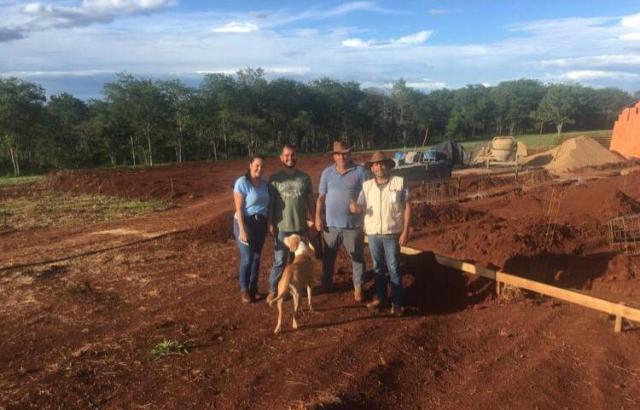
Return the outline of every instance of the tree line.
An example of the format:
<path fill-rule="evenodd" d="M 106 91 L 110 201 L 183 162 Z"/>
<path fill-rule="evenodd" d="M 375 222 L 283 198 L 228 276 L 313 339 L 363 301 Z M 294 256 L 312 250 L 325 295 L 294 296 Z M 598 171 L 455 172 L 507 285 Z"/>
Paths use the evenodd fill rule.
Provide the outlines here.
<path fill-rule="evenodd" d="M 18 175 L 25 169 L 35 171 L 59 168 L 144 165 L 191 160 L 215 160 L 254 153 L 276 151 L 284 142 L 295 143 L 302 152 L 324 152 L 334 139 L 343 139 L 361 149 L 421 145 L 428 134 L 431 142 L 451 138 L 457 140 L 483 139 L 496 135 L 517 135 L 555 129 L 559 134 L 569 127 L 573 130 L 607 129 L 611 127 L 622 108 L 637 101 L 629 93 L 613 88 L 596 89 L 579 85 L 547 84 L 528 79 L 502 82 L 496 86 L 471 85 L 455 90 L 444 89 L 425 93 L 409 88 L 404 80 L 396 81 L 390 91 L 371 88 L 363 89 L 358 82 L 343 82 L 325 78 L 306 83 L 284 78 L 266 80 L 264 70 L 248 68 L 231 75 L 207 73 L 197 87 L 190 87 L 178 79 L 163 81 L 120 73 L 113 82 L 103 84 L 103 98 L 84 101 L 66 92 L 46 98 L 45 90 L 38 84 L 15 78 L 0 78 L 0 172 Z"/>

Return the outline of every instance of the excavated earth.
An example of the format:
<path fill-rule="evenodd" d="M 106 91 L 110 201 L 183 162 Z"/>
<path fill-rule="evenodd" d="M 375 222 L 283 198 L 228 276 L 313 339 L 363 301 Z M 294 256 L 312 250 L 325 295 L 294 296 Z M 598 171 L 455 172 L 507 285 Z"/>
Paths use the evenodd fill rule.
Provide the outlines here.
<path fill-rule="evenodd" d="M 492 282 L 437 265 L 433 252 L 479 263 L 547 283 L 640 307 L 640 257 L 627 255 L 609 245 L 609 219 L 640 212 L 640 173 L 607 169 L 582 172 L 575 178 L 556 180 L 543 173 L 534 178 L 501 174 L 493 177 L 463 174 L 458 185 L 458 199 L 443 194 L 435 205 L 426 201 L 425 186 L 414 189 L 414 218 L 411 245 L 426 252 L 402 260 L 409 309 L 403 318 L 371 313 L 353 302 L 350 286 L 351 268 L 344 253 L 339 256 L 335 292 L 314 296 L 315 313 L 304 309 L 298 331 L 290 329 L 290 302 L 285 303 L 285 332 L 274 336 L 275 310 L 262 303 L 241 305 L 237 285 L 238 256 L 230 233 L 232 183 L 245 169 L 243 160 L 134 170 L 95 170 L 54 173 L 38 186 L 1 190 L 2 198 L 38 194 L 41 190 L 169 200 L 177 205 L 169 210 L 112 222 L 68 228 L 44 228 L 0 233 L 0 408 L 266 408 L 368 409 L 377 408 L 527 408 L 640 408 L 640 326 L 628 322 L 622 334 L 613 333 L 613 319 L 607 315 L 526 292 L 513 291 L 496 298 Z M 150 351 L 164 338 L 189 344 L 190 352 L 157 358 Z M 316 185 L 328 156 L 302 157 L 298 165 L 311 174 Z M 274 246 L 270 238 L 265 245 L 259 285 L 264 292 Z M 277 160 L 269 159 L 266 172 L 277 170 Z M 367 273 L 366 297 L 372 297 L 372 283 Z"/>

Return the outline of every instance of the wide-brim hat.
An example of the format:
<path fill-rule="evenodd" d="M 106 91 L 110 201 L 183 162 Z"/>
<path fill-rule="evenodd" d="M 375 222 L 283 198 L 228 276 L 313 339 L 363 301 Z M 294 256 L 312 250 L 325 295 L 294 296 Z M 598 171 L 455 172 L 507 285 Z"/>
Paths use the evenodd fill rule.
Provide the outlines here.
<path fill-rule="evenodd" d="M 353 147 L 349 146 L 344 143 L 340 141 L 334 141 L 333 144 L 333 148 L 331 152 L 333 154 L 340 153 L 347 153 L 351 152 Z"/>
<path fill-rule="evenodd" d="M 369 168 L 375 163 L 382 162 L 386 163 L 388 168 L 390 169 L 395 167 L 395 162 L 393 159 L 386 157 L 386 156 L 383 152 L 379 151 L 373 153 L 370 159 L 370 160 L 365 163 L 365 167 Z"/>

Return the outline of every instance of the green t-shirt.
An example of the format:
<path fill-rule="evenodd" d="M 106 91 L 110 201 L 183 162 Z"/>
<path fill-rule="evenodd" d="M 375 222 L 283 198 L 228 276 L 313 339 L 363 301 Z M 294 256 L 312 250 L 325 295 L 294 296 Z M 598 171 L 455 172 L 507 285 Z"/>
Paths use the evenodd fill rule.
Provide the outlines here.
<path fill-rule="evenodd" d="M 287 174 L 282 170 L 271 176 L 269 181 L 271 196 L 273 203 L 273 222 L 281 232 L 299 232 L 307 229 L 306 221 L 307 217 L 307 198 L 308 194 L 312 193 L 312 186 L 310 177 L 306 174 L 296 169 L 293 174 Z"/>

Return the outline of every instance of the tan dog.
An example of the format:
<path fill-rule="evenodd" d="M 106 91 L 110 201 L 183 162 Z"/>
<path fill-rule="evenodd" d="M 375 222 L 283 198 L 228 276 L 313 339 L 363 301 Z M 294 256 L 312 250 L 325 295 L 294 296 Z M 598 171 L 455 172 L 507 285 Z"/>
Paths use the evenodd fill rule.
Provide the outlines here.
<path fill-rule="evenodd" d="M 311 300 L 314 272 L 314 250 L 312 246 L 305 243 L 299 235 L 294 234 L 285 238 L 283 242 L 295 256 L 293 262 L 285 267 L 283 274 L 278 284 L 278 295 L 269 304 L 271 307 L 276 301 L 278 308 L 278 318 L 276 327 L 273 333 L 277 334 L 281 331 L 282 315 L 282 307 L 287 291 L 292 295 L 294 308 L 292 328 L 297 330 L 298 326 L 296 319 L 297 312 L 299 307 L 300 295 L 305 286 L 307 289 L 307 293 L 309 310 L 313 311 Z"/>

